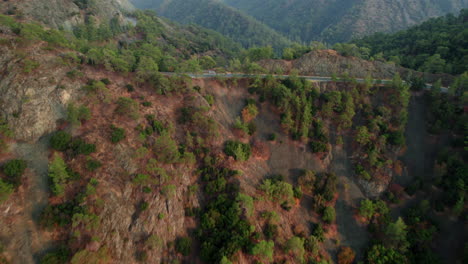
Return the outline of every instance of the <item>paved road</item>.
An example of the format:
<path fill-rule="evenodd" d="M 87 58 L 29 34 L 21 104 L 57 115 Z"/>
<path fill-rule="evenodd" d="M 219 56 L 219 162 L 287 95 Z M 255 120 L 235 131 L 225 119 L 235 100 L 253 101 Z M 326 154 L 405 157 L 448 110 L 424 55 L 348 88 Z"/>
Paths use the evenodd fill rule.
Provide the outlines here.
<path fill-rule="evenodd" d="M 223 78 L 257 78 L 255 77 L 265 78 L 268 76 L 272 76 L 275 78 L 287 78 L 291 75 L 280 75 L 258 74 L 232 73 L 182 73 L 166 72 L 162 72 L 162 74 L 171 76 L 178 75 L 186 75 L 192 78 L 214 78 L 218 77 Z M 308 76 L 300 75 L 296 77 L 307 79 L 307 80 L 315 82 L 331 82 L 333 78 L 332 77 L 316 76 Z M 373 84 L 388 84 L 392 83 L 392 80 L 386 79 L 373 79 Z M 359 78 L 354 79 L 359 83 L 364 83 L 366 79 Z M 432 88 L 432 84 L 426 84 L 426 89 L 429 90 Z M 445 93 L 449 90 L 442 86 L 441 92 Z M 339 81 L 348 81 L 338 78 Z"/>

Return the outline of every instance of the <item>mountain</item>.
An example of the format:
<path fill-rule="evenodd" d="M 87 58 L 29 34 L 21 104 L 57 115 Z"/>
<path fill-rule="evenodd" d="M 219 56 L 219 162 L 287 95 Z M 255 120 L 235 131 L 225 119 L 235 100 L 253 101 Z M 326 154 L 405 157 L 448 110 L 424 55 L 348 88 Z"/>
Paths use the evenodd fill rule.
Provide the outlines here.
<path fill-rule="evenodd" d="M 255 46 L 265 46 L 270 45 L 278 51 L 292 43 L 280 34 L 249 16 L 216 0 L 132 0 L 133 4 L 140 8 L 154 9 L 161 15 L 184 24 L 194 23 L 219 32 L 235 41 L 240 43 L 247 48 Z"/>
<path fill-rule="evenodd" d="M 389 34 L 377 33 L 352 42 L 361 47 L 367 47 L 370 51 L 370 56 L 378 57 L 382 57 L 388 60 L 396 62 L 404 67 L 432 73 L 444 73 L 460 74 L 468 70 L 468 51 L 466 47 L 468 47 L 468 9 L 465 9 L 460 12 L 459 16 L 449 15 L 443 17 L 431 19 L 421 24 L 393 34 Z"/>
<path fill-rule="evenodd" d="M 33 20 L 55 28 L 65 28 L 70 29 L 77 25 L 84 23 L 88 13 L 105 20 L 109 20 L 117 15 L 132 11 L 135 9 L 131 3 L 126 0 L 45 0 L 16 0 L 14 1 L 4 1 L 0 7 L 0 11 L 5 14 L 14 15 L 21 18 L 25 18 Z"/>
<path fill-rule="evenodd" d="M 457 13 L 460 9 L 468 7 L 468 0 L 396 0 L 392 1 L 380 0 L 331 0 L 327 1 L 319 0 L 271 0 L 267 1 L 257 0 L 224 0 L 225 3 L 243 11 L 294 40 L 308 42 L 314 40 L 318 40 L 330 43 L 349 41 L 353 38 L 362 36 L 377 32 L 393 32 L 414 25 L 430 18 L 448 13 Z"/>

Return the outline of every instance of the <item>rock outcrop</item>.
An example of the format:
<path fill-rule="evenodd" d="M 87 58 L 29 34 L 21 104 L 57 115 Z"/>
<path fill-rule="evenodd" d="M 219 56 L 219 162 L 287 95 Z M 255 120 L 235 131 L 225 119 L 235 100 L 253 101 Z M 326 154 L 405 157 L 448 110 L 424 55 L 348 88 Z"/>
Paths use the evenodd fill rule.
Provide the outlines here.
<path fill-rule="evenodd" d="M 16 0 L 14 1 L 5 1 L 0 4 L 0 10 L 4 13 L 11 13 L 26 18 L 38 21 L 52 28 L 59 28 L 72 29 L 72 27 L 82 23 L 85 21 L 85 16 L 84 7 L 77 4 L 79 2 L 87 2 L 85 1 L 63 0 Z M 134 9 L 133 5 L 126 0 L 99 0 L 90 2 L 87 9 L 91 10 L 94 16 L 105 20 L 109 20 L 117 14 L 121 14 Z"/>
<path fill-rule="evenodd" d="M 72 80 L 68 80 L 62 84 L 62 82 L 70 68 L 63 65 L 64 62 L 56 55 L 42 49 L 44 44 L 39 43 L 29 48 L 28 47 L 29 56 L 22 54 L 18 54 L 19 51 L 7 46 L 0 46 L 0 70 L 1 74 L 0 83 L 0 113 L 7 121 L 17 140 L 34 142 L 45 134 L 56 130 L 56 121 L 66 117 L 66 106 L 77 94 L 81 85 Z"/>

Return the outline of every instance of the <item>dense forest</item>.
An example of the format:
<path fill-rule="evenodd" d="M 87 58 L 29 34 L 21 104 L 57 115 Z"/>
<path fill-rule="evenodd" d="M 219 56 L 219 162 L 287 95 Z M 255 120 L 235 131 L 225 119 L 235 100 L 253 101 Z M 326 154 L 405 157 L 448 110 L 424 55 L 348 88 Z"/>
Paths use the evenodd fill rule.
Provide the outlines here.
<path fill-rule="evenodd" d="M 458 16 L 451 15 L 432 19 L 412 28 L 392 34 L 379 33 L 353 41 L 358 46 L 370 49 L 370 55 L 376 59 L 383 58 L 409 68 L 425 72 L 436 73 L 443 73 L 460 74 L 468 70 L 467 60 L 468 62 L 468 9 L 463 9 Z"/>
<path fill-rule="evenodd" d="M 225 3 L 244 11 L 264 23 L 296 41 L 308 42 L 315 40 L 331 43 L 348 41 L 353 37 L 357 37 L 376 32 L 390 32 L 403 29 L 407 27 L 423 21 L 430 17 L 440 16 L 450 12 L 456 12 L 462 8 L 468 7 L 466 1 L 450 0 L 411 1 L 407 0 L 390 1 L 376 0 L 357 1 L 353 0 L 334 0 L 330 1 L 310 0 L 296 0 L 292 1 L 282 0 L 271 0 L 266 2 L 261 0 L 224 0 Z"/>
<path fill-rule="evenodd" d="M 221 33 L 232 40 L 242 44 L 246 48 L 254 46 L 265 46 L 269 45 L 279 50 L 291 44 L 289 40 L 262 23 L 247 15 L 240 11 L 222 4 L 218 1 L 208 0 L 192 0 L 152 1 L 140 1 L 134 0 L 133 3 L 138 7 L 146 8 L 155 10 L 160 14 L 175 21 L 185 24 L 194 23 Z"/>

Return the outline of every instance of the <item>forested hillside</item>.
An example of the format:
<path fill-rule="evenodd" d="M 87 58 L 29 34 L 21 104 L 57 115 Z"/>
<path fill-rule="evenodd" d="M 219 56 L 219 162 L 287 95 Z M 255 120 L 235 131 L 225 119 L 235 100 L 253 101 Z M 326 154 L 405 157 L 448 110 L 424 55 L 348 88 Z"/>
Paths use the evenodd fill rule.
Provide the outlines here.
<path fill-rule="evenodd" d="M 347 41 L 354 37 L 364 36 L 376 32 L 391 32 L 405 28 L 423 21 L 431 17 L 440 16 L 450 12 L 456 12 L 462 8 L 468 7 L 468 0 L 396 0 L 392 1 L 378 0 L 333 0 L 329 1 L 315 0 L 224 0 L 225 3 L 244 11 L 264 23 L 295 40 L 308 42 L 312 40 L 319 40 L 330 43 Z"/>
<path fill-rule="evenodd" d="M 284 37 L 267 26 L 257 21 L 253 18 L 235 9 L 229 7 L 217 1 L 211 0 L 172 0 L 168 1 L 156 0 L 151 1 L 141 0 L 131 0 L 138 8 L 145 8 L 154 9 L 160 14 L 166 17 L 184 24 L 194 23 L 213 30 L 217 31 L 233 40 L 242 44 L 246 48 L 254 46 L 272 46 L 278 51 L 292 43 Z"/>
<path fill-rule="evenodd" d="M 378 33 L 352 42 L 359 46 L 370 49 L 370 56 L 377 58 L 384 58 L 395 62 L 405 67 L 426 72 L 435 73 L 445 73 L 460 74 L 468 70 L 468 9 L 463 9 L 458 16 L 450 15 L 432 19 L 412 28 L 393 34 L 388 34 Z"/>

